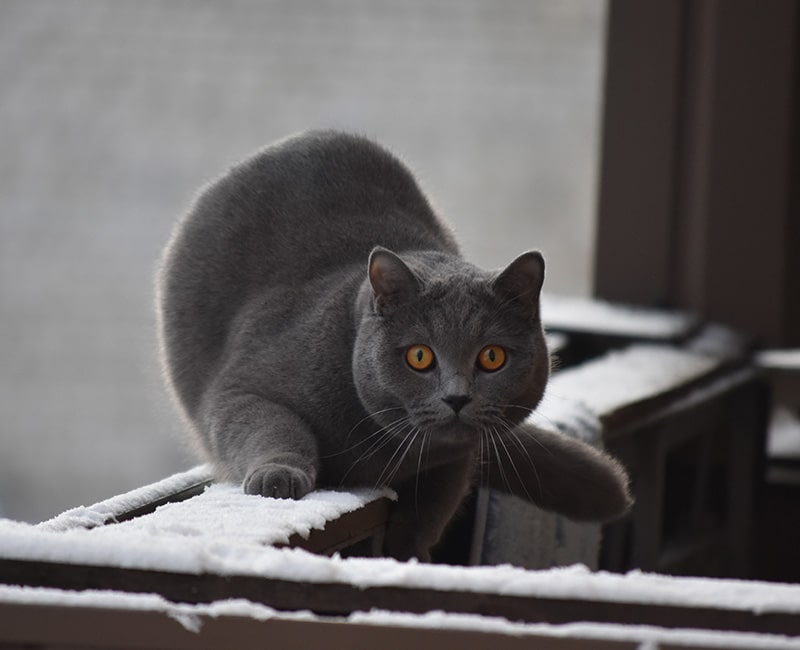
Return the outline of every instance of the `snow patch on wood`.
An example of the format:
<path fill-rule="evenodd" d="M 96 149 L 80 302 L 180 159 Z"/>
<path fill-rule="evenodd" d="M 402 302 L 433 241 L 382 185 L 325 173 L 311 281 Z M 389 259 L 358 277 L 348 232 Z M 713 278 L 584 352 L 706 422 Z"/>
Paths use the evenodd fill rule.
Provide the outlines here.
<path fill-rule="evenodd" d="M 604 356 L 554 374 L 550 380 L 545 396 L 545 401 L 554 402 L 564 400 L 581 402 L 597 415 L 607 415 L 627 406 L 653 397 L 696 380 L 719 366 L 721 361 L 715 357 L 657 344 L 639 344 L 622 350 L 610 352 Z"/>
<path fill-rule="evenodd" d="M 684 336 L 697 322 L 694 317 L 683 312 L 665 311 L 617 304 L 594 299 L 548 294 L 543 294 L 541 301 L 542 319 L 546 327 L 561 330 L 656 340 L 670 340 Z"/>

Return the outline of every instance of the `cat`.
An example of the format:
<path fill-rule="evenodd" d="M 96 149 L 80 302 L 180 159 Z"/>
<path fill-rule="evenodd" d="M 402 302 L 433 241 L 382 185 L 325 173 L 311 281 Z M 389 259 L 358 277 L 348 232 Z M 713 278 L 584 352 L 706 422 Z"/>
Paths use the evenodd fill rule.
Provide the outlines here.
<path fill-rule="evenodd" d="M 437 216 L 406 166 L 379 145 L 360 136 L 331 131 L 310 131 L 268 146 L 205 187 L 175 229 L 160 264 L 157 288 L 159 333 L 167 382 L 200 446 L 220 480 L 240 482 L 247 494 L 297 499 L 318 487 L 390 486 L 399 496 L 387 526 L 384 552 L 393 558 L 426 560 L 470 488 L 478 482 L 519 496 L 575 519 L 605 521 L 621 516 L 631 504 L 626 473 L 617 461 L 588 445 L 523 422 L 543 396 L 551 367 L 539 313 L 539 297 L 544 277 L 544 260 L 538 251 L 522 253 L 500 272 L 484 271 L 463 260 L 452 232 Z"/>

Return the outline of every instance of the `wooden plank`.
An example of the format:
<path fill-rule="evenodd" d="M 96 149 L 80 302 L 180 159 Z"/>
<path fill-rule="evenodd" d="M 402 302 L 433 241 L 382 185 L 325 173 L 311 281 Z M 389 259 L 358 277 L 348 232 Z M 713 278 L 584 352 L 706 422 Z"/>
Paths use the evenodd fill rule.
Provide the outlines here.
<path fill-rule="evenodd" d="M 166 650 L 191 650 L 201 648 L 234 648 L 246 650 L 274 647 L 283 650 L 306 650 L 310 648 L 346 648 L 350 650 L 392 650 L 458 648 L 462 650 L 520 650 L 534 646 L 563 650 L 582 650 L 593 648 L 604 650 L 635 650 L 639 645 L 637 641 L 614 641 L 574 638 L 560 638 L 549 635 L 529 633 L 520 636 L 479 630 L 435 629 L 327 621 L 271 619 L 261 621 L 243 616 L 217 615 L 192 615 L 196 631 L 188 630 L 176 620 L 161 612 L 78 607 L 0 604 L 0 649 L 9 643 L 30 648 L 64 648 L 81 647 L 104 648 L 158 648 Z"/>
<path fill-rule="evenodd" d="M 87 508 L 81 507 L 69 510 L 38 525 L 41 530 L 62 531 L 74 528 L 93 528 L 99 526 L 127 521 L 154 512 L 158 507 L 170 503 L 184 501 L 200 494 L 214 481 L 208 467 L 200 466 L 171 476 L 156 482 L 97 503 Z"/>
<path fill-rule="evenodd" d="M 279 546 L 285 546 L 304 549 L 310 552 L 328 555 L 341 551 L 370 538 L 376 539 L 370 555 L 379 554 L 381 550 L 383 535 L 393 501 L 384 497 L 368 503 L 363 507 L 351 512 L 346 513 L 335 520 L 327 522 L 324 529 L 312 529 L 307 539 L 296 533 L 290 537 L 288 544 Z"/>
<path fill-rule="evenodd" d="M 137 507 L 125 510 L 117 514 L 110 520 L 106 523 L 111 524 L 131 520 L 152 513 L 158 508 L 169 503 L 182 502 L 203 493 L 206 487 L 210 486 L 214 482 L 212 478 L 196 482 L 189 486 Z"/>
<path fill-rule="evenodd" d="M 160 507 L 168 504 L 183 502 L 201 495 L 214 481 L 211 475 L 200 467 L 184 473 L 180 473 L 153 484 L 101 502 L 88 508 L 68 511 L 44 523 L 43 529 L 57 532 L 77 528 L 92 528 L 110 526 L 151 515 Z M 362 546 L 359 550 L 365 555 L 377 555 L 381 550 L 383 532 L 393 503 L 388 497 L 382 497 L 369 502 L 364 506 L 327 522 L 324 528 L 311 528 L 307 538 L 295 532 L 286 544 L 278 545 L 302 548 L 312 552 L 330 555 L 367 540 L 373 540 L 372 546 Z M 85 511 L 91 512 L 92 516 L 87 515 Z"/>
<path fill-rule="evenodd" d="M 757 370 L 734 362 L 725 364 L 709 373 L 693 380 L 673 387 L 649 398 L 628 404 L 624 407 L 602 415 L 601 420 L 604 427 L 604 439 L 609 442 L 623 436 L 630 435 L 632 431 L 668 417 L 672 414 L 692 407 L 700 401 L 712 400 L 743 385 L 760 382 L 761 378 Z"/>
<path fill-rule="evenodd" d="M 686 387 L 656 408 L 662 396 L 647 404 L 636 405 L 606 420 L 608 449 L 624 461 L 632 477 L 636 502 L 628 520 L 606 525 L 609 542 L 604 551 L 601 566 L 614 570 L 637 568 L 681 574 L 748 577 L 751 563 L 750 543 L 755 499 L 762 467 L 768 403 L 767 385 L 756 369 L 746 368 L 712 374 L 712 378 Z M 698 447 L 691 461 L 697 486 L 693 496 L 706 494 L 712 477 L 712 466 L 723 475 L 716 478 L 715 490 L 725 495 L 727 505 L 719 512 L 708 510 L 710 503 L 691 502 L 692 494 L 686 495 L 686 503 L 678 502 L 667 489 L 671 474 L 667 468 L 670 453 L 689 444 Z M 665 537 L 664 519 L 668 502 L 674 513 L 677 507 L 687 515 L 678 530 Z M 715 558 L 713 565 L 700 559 L 710 554 Z M 706 456 L 698 452 L 704 445 L 711 446 Z"/>
<path fill-rule="evenodd" d="M 401 586 L 363 588 L 343 583 L 306 583 L 247 576 L 192 575 L 167 572 L 14 560 L 0 560 L 0 583 L 78 590 L 101 589 L 138 593 L 156 593 L 173 602 L 204 603 L 233 598 L 242 598 L 285 611 L 309 610 L 319 615 L 342 616 L 357 611 L 368 611 L 374 608 L 399 612 L 423 613 L 437 610 L 454 613 L 463 613 L 502 617 L 512 621 L 560 624 L 578 621 L 624 624 L 653 625 L 666 628 L 690 628 L 780 634 L 800 636 L 800 616 L 784 613 L 767 613 L 700 607 L 619 602 L 608 600 L 531 597 Z"/>

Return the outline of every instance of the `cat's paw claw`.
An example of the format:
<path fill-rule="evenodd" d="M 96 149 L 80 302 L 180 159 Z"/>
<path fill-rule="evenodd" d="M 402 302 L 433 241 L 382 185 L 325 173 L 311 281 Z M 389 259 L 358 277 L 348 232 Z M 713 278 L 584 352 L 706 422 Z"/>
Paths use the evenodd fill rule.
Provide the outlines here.
<path fill-rule="evenodd" d="M 246 476 L 243 485 L 244 492 L 248 494 L 266 496 L 264 497 L 299 499 L 313 489 L 313 483 L 307 473 L 302 470 L 285 465 L 275 464 L 267 464 L 252 471 Z"/>

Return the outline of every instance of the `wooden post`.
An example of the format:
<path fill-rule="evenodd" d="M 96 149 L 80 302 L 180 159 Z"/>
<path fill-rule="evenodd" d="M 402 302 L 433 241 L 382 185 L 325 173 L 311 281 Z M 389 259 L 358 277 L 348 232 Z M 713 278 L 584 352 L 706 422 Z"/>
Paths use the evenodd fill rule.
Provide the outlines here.
<path fill-rule="evenodd" d="M 799 17 L 798 5 L 792 0 L 755 3 L 745 0 L 703 0 L 669 3 L 610 0 L 595 286 L 598 296 L 619 301 L 684 308 L 739 328 L 774 345 L 800 345 L 800 202 Z"/>

